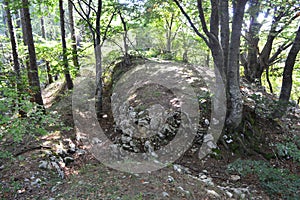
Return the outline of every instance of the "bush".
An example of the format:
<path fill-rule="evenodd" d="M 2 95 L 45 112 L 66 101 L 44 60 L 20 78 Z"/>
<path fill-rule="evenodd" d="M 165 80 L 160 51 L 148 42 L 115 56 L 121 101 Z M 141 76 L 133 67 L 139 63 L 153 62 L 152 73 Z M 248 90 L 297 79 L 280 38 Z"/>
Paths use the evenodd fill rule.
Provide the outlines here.
<path fill-rule="evenodd" d="M 1 112 L 0 119 L 0 141 L 5 137 L 6 139 L 10 139 L 17 143 L 22 141 L 25 135 L 35 137 L 40 135 L 44 135 L 48 133 L 49 128 L 54 127 L 60 127 L 64 126 L 62 122 L 60 122 L 58 114 L 52 112 L 45 114 L 43 109 L 35 103 L 30 101 L 31 96 L 28 94 L 19 92 L 18 93 L 13 83 L 12 85 L 9 79 L 7 82 L 1 82 L 0 87 L 0 108 Z M 24 112 L 23 116 L 19 115 L 20 111 Z"/>
<path fill-rule="evenodd" d="M 296 162 L 300 163 L 300 150 L 295 142 L 291 141 L 289 141 L 285 143 L 278 143 L 276 146 L 278 155 L 284 158 L 289 159 L 293 159 L 294 162 Z M 298 141 L 299 144 L 299 136 L 295 136 L 294 141 Z"/>
<path fill-rule="evenodd" d="M 267 163 L 263 161 L 243 160 L 239 159 L 232 163 L 227 166 L 227 171 L 232 172 L 236 172 L 243 176 L 250 175 L 248 174 L 253 174 L 257 175 L 261 185 L 266 191 L 269 195 L 275 198 L 292 199 L 299 199 L 300 195 L 300 177 L 294 174 L 292 174 L 287 170 L 283 169 L 275 168 L 271 166 Z"/>

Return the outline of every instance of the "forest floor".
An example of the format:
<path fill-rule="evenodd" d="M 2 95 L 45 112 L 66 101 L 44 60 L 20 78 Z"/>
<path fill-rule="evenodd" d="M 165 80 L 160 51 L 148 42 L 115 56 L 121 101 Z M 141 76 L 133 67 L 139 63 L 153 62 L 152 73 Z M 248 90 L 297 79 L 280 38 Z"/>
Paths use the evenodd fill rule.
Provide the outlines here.
<path fill-rule="evenodd" d="M 101 163 L 88 151 L 86 146 L 76 137 L 72 113 L 72 93 L 62 92 L 65 86 L 63 82 L 56 82 L 43 93 L 49 111 L 56 111 L 60 116 L 61 121 L 73 129 L 67 130 L 53 130 L 47 135 L 35 138 L 26 138 L 23 143 L 16 145 L 1 144 L 0 150 L 10 150 L 15 156 L 9 159 L 0 160 L 0 199 L 109 199 L 236 199 L 285 199 L 283 195 L 268 191 L 258 175 L 254 173 L 249 173 L 244 176 L 240 173 L 228 171 L 228 165 L 238 160 L 253 160 L 265 162 L 279 169 L 286 169 L 294 175 L 300 177 L 300 164 L 291 158 L 278 157 L 273 144 L 282 143 L 300 133 L 300 112 L 297 108 L 282 117 L 273 119 L 267 113 L 273 109 L 268 103 L 273 101 L 272 96 L 259 91 L 250 85 L 243 84 L 242 90 L 245 103 L 246 121 L 257 120 L 253 123 L 245 123 L 244 130 L 251 133 L 255 144 L 248 142 L 246 133 L 245 140 L 232 143 L 228 140 L 223 139 L 218 144 L 217 151 L 201 160 L 198 159 L 198 151 L 201 144 L 201 137 L 196 139 L 188 150 L 174 163 L 160 170 L 140 174 L 123 172 L 108 167 Z M 173 97 L 171 92 L 154 84 L 135 91 L 135 101 L 131 101 L 131 106 L 145 108 L 155 101 L 162 102 Z M 109 138 L 115 141 L 120 141 L 120 134 L 113 126 L 114 121 L 110 107 L 106 107 L 106 117 L 100 121 L 101 126 L 105 129 Z M 267 115 L 256 116 L 255 111 L 250 109 L 254 103 L 253 96 L 257 97 L 258 93 L 262 94 L 266 100 L 254 106 Z M 201 80 L 193 79 L 194 71 L 181 68 L 181 72 L 186 73 L 186 79 L 197 80 L 191 84 L 198 88 L 203 88 Z M 108 84 L 105 88 L 104 106 L 110 104 L 110 97 L 112 85 Z M 298 199 L 300 188 L 296 185 L 293 192 L 295 196 L 290 199 Z M 205 127 L 205 119 L 209 118 L 209 112 L 204 112 L 202 119 Z M 239 141 L 239 136 L 237 140 L 232 136 L 233 140 Z M 154 99 L 153 91 L 156 91 Z M 140 150 L 145 146 L 141 145 Z"/>

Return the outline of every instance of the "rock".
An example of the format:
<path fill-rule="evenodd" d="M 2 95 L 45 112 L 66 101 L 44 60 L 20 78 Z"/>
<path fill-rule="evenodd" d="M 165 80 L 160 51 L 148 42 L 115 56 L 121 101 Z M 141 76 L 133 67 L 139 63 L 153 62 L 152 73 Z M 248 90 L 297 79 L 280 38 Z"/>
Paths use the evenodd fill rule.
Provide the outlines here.
<path fill-rule="evenodd" d="M 128 137 L 124 135 L 121 136 L 122 143 L 128 143 L 133 139 L 130 137 Z"/>
<path fill-rule="evenodd" d="M 163 197 L 169 197 L 169 194 L 166 192 L 162 192 Z"/>
<path fill-rule="evenodd" d="M 209 120 L 207 119 L 204 120 L 204 121 L 207 126 L 210 124 Z"/>
<path fill-rule="evenodd" d="M 63 156 L 67 155 L 67 151 L 66 150 L 62 148 L 58 148 L 56 151 L 56 152 L 58 155 Z"/>
<path fill-rule="evenodd" d="M 208 178 L 210 177 L 207 178 L 202 180 L 201 181 L 210 186 L 214 186 L 214 183 L 212 182 L 212 178 Z"/>
<path fill-rule="evenodd" d="M 216 192 L 213 190 L 207 190 L 207 193 L 210 195 L 212 195 L 216 197 L 220 198 L 220 195 Z"/>
<path fill-rule="evenodd" d="M 175 171 L 180 172 L 178 173 L 182 173 L 182 170 L 180 166 L 175 164 L 173 167 Z"/>
<path fill-rule="evenodd" d="M 207 179 L 207 176 L 203 174 L 201 175 L 200 173 L 200 179 L 203 179 L 201 180 L 206 179 Z"/>
<path fill-rule="evenodd" d="M 167 180 L 169 183 L 174 182 L 174 178 L 173 177 L 169 175 Z"/>
<path fill-rule="evenodd" d="M 109 115 L 105 114 L 101 116 L 103 117 L 101 118 L 105 118 L 104 119 L 109 117 L 107 116 Z"/>
<path fill-rule="evenodd" d="M 31 182 L 32 187 L 33 186 L 36 185 L 41 182 L 41 179 L 37 178 L 35 181 Z"/>
<path fill-rule="evenodd" d="M 233 195 L 231 192 L 227 191 L 225 191 L 225 192 L 230 199 L 231 197 L 232 199 Z"/>
<path fill-rule="evenodd" d="M 59 175 L 63 180 L 64 178 L 64 173 L 62 169 L 60 168 L 59 164 L 58 164 L 55 162 L 51 162 L 52 166 L 55 167 Z"/>
<path fill-rule="evenodd" d="M 75 152 L 80 156 L 86 154 L 86 151 L 82 149 L 79 149 Z"/>
<path fill-rule="evenodd" d="M 180 191 L 186 193 L 186 194 L 190 194 L 190 192 L 186 190 L 182 189 L 184 188 L 180 186 L 178 187 L 177 187 Z"/>
<path fill-rule="evenodd" d="M 246 188 L 233 188 L 233 192 L 237 195 L 243 199 L 247 196 L 246 195 L 245 193 L 249 194 L 249 190 Z"/>
<path fill-rule="evenodd" d="M 238 175 L 231 175 L 230 178 L 232 181 L 237 181 L 241 179 L 242 178 Z"/>
<path fill-rule="evenodd" d="M 67 165 L 74 161 L 75 160 L 71 157 L 65 157 L 64 160 L 65 164 Z"/>
<path fill-rule="evenodd" d="M 76 151 L 76 145 L 74 143 L 70 142 L 69 145 L 69 150 L 72 154 L 73 153 Z"/>
<path fill-rule="evenodd" d="M 157 134 L 158 134 L 158 135 L 161 139 L 165 138 L 165 135 L 159 131 Z"/>
<path fill-rule="evenodd" d="M 100 138 L 95 137 L 93 138 L 92 139 L 92 144 L 95 144 L 93 145 L 100 143 L 102 143 L 102 140 L 98 139 Z"/>
<path fill-rule="evenodd" d="M 54 192 L 58 189 L 58 186 L 62 184 L 61 182 L 57 182 L 56 185 L 51 188 L 51 192 L 53 193 Z"/>
<path fill-rule="evenodd" d="M 41 161 L 40 162 L 40 163 L 38 167 L 42 169 L 48 169 L 49 168 L 48 163 L 48 162 L 43 160 Z"/>
<path fill-rule="evenodd" d="M 4 169 L 4 165 L 1 165 L 0 168 L 0 170 L 3 170 Z"/>

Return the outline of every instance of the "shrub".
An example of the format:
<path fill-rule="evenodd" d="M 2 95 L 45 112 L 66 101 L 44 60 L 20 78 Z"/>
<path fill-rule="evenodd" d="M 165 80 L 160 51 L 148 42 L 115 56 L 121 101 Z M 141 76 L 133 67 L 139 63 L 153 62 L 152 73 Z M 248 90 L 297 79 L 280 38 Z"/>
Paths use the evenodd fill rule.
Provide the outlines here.
<path fill-rule="evenodd" d="M 241 176 L 245 176 L 249 174 L 256 174 L 259 179 L 261 185 L 265 190 L 268 194 L 274 198 L 293 199 L 299 199 L 300 195 L 300 177 L 294 174 L 292 174 L 287 170 L 283 169 L 275 168 L 271 166 L 267 163 L 263 161 L 243 160 L 239 159 L 232 163 L 227 166 L 227 171 L 232 172 L 238 172 Z"/>

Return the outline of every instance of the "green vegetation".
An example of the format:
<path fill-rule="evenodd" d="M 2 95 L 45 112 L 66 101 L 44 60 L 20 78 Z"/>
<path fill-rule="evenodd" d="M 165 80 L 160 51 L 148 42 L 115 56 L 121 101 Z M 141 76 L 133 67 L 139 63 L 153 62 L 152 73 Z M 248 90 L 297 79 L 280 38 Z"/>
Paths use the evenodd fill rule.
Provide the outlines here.
<path fill-rule="evenodd" d="M 232 173 L 237 173 L 243 176 L 251 175 L 256 175 L 258 178 L 262 187 L 267 191 L 269 195 L 277 198 L 279 197 L 285 199 L 298 199 L 299 195 L 300 187 L 300 177 L 292 173 L 285 169 L 280 169 L 273 167 L 267 163 L 263 161 L 245 160 L 241 160 L 239 159 L 234 162 L 228 165 L 227 170 Z"/>

